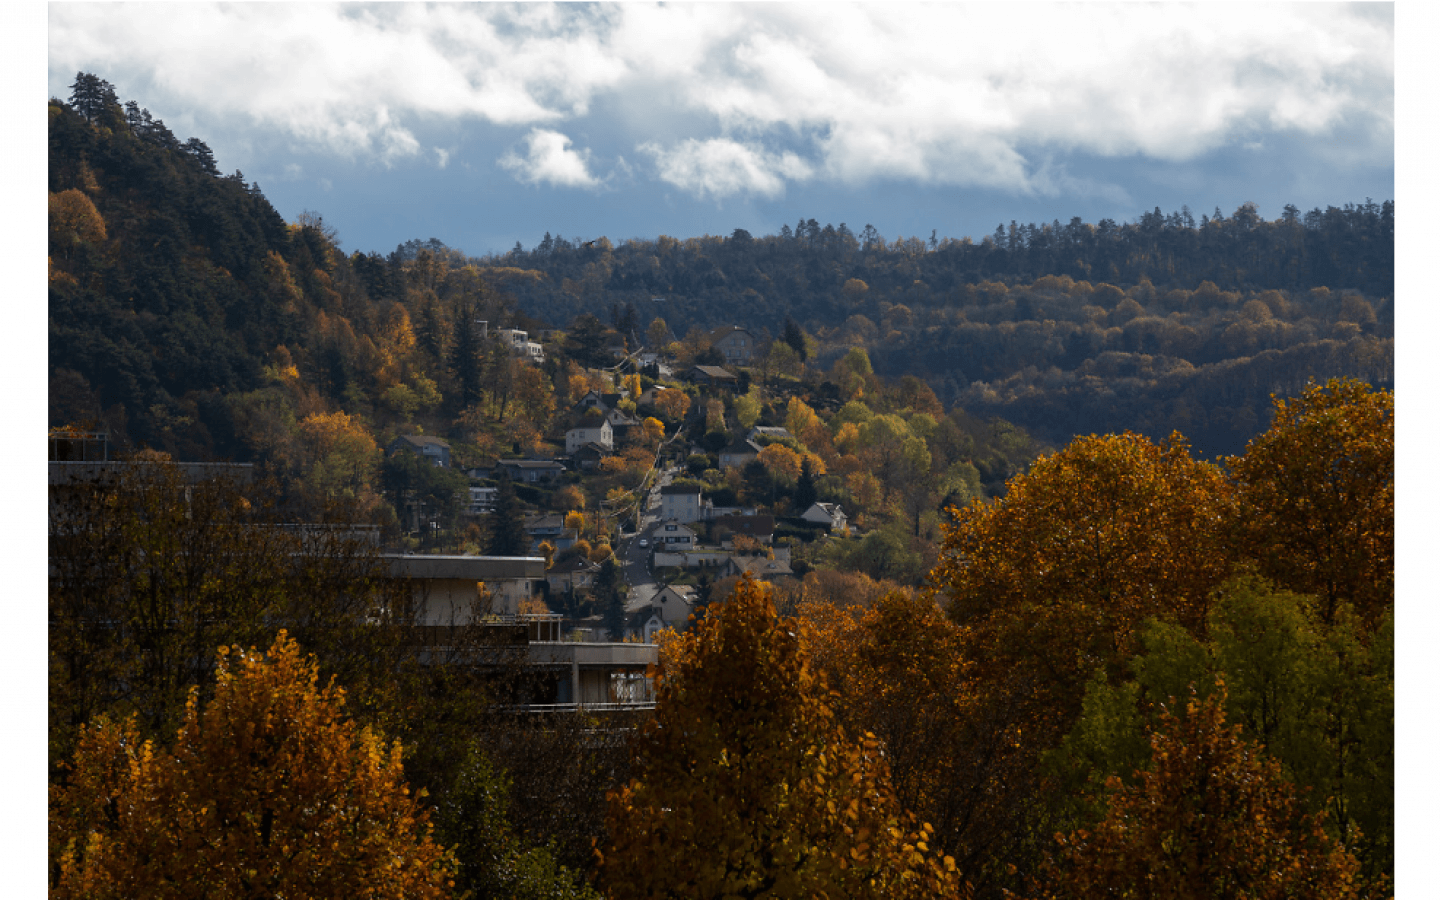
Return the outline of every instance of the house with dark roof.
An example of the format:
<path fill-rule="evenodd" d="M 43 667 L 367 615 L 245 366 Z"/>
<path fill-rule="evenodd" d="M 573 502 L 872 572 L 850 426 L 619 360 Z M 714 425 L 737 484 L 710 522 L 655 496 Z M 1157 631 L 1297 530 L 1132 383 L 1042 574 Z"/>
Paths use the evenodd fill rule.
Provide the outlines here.
<path fill-rule="evenodd" d="M 571 591 L 585 590 L 593 586 L 594 580 L 601 567 L 580 554 L 555 563 L 546 573 L 546 580 L 549 585 L 552 597 Z"/>
<path fill-rule="evenodd" d="M 553 460 L 509 459 L 497 460 L 497 468 L 503 469 L 512 481 L 531 483 L 553 480 L 565 471 L 565 466 Z"/>
<path fill-rule="evenodd" d="M 816 502 L 804 511 L 799 518 L 825 526 L 829 531 L 844 533 L 848 532 L 848 519 L 839 504 Z"/>
<path fill-rule="evenodd" d="M 747 556 L 731 556 L 725 565 L 721 567 L 721 577 L 748 575 L 754 579 L 771 582 L 784 577 L 794 577 L 794 573 L 787 561 Z"/>
<path fill-rule="evenodd" d="M 747 439 L 738 439 L 721 450 L 718 455 L 719 464 L 721 469 L 742 467 L 756 460 L 762 448 L 755 441 Z"/>
<path fill-rule="evenodd" d="M 712 519 L 711 532 L 714 541 L 727 549 L 733 547 L 733 539 L 737 536 L 751 537 L 762 545 L 772 544 L 775 520 L 773 515 L 763 514 L 755 515 L 726 515 Z"/>
<path fill-rule="evenodd" d="M 758 349 L 756 337 L 746 329 L 735 326 L 727 326 L 712 331 L 709 336 L 711 346 L 723 357 L 727 366 L 748 366 L 757 353 Z"/>
<path fill-rule="evenodd" d="M 702 365 L 692 367 L 687 373 L 688 377 L 693 381 L 703 386 L 714 387 L 734 388 L 738 382 L 737 377 L 727 370 L 721 367 Z"/>
<path fill-rule="evenodd" d="M 685 523 L 698 521 L 703 518 L 703 509 L 701 501 L 702 490 L 697 486 L 672 484 L 661 487 L 661 508 L 659 517 L 663 520 Z"/>
<path fill-rule="evenodd" d="M 570 456 L 573 467 L 581 471 L 589 471 L 595 469 L 604 458 L 615 455 L 613 449 L 605 447 L 595 442 L 589 442 L 576 449 Z"/>
<path fill-rule="evenodd" d="M 573 427 L 567 430 L 565 438 L 566 453 L 572 455 L 581 447 L 590 443 L 596 444 L 607 450 L 613 450 L 615 445 L 615 430 L 607 418 L 586 416 Z"/>
<path fill-rule="evenodd" d="M 386 448 L 388 454 L 393 456 L 396 452 L 405 451 L 415 453 L 438 467 L 451 467 L 451 450 L 447 442 L 437 437 L 426 435 L 413 434 L 397 436 Z"/>

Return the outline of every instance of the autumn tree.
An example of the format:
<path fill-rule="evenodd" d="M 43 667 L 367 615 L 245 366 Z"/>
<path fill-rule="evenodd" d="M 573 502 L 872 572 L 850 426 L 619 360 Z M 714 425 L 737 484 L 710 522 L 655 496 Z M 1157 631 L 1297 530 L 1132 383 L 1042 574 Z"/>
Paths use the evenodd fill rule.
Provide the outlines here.
<path fill-rule="evenodd" d="M 824 684 L 812 667 L 797 632 L 804 624 L 777 618 L 769 588 L 746 579 L 725 602 L 663 648 L 655 716 L 639 740 L 632 781 L 610 795 L 609 837 L 601 855 L 601 879 L 610 897 L 749 897 L 770 896 L 888 897 L 955 896 L 959 879 L 949 858 L 942 860 L 929 848 L 930 826 L 914 829 L 893 798 L 879 742 L 871 735 L 852 741 L 835 720 Z"/>
<path fill-rule="evenodd" d="M 49 194 L 49 232 L 50 254 L 66 260 L 70 259 L 76 247 L 83 245 L 98 245 L 107 239 L 107 233 L 104 221 L 91 199 L 84 193 L 76 189 L 70 189 L 62 192 Z"/>
<path fill-rule="evenodd" d="M 667 389 L 656 392 L 655 406 L 665 418 L 673 422 L 677 422 L 683 420 L 691 405 L 691 399 L 684 391 L 673 389 Z"/>
<path fill-rule="evenodd" d="M 933 600 L 909 591 L 892 590 L 870 603 L 839 606 L 818 591 L 806 590 L 798 614 L 813 627 L 805 632 L 812 659 L 835 691 L 833 703 L 838 718 L 850 733 L 873 732 L 884 746 L 896 795 L 902 806 L 933 825 L 936 845 L 958 856 L 964 843 L 959 836 L 983 808 L 974 795 L 961 789 L 976 767 L 968 755 L 975 745 L 970 732 L 975 726 L 971 713 L 963 635 Z"/>
<path fill-rule="evenodd" d="M 1194 460 L 1178 434 L 1159 446 L 1137 434 L 1080 437 L 1063 450 L 1035 462 L 1029 473 L 1011 478 L 1005 498 L 956 511 L 956 525 L 947 529 L 942 559 L 933 576 L 955 622 L 974 628 L 980 657 L 1005 667 L 1014 662 L 1033 669 L 1061 693 L 1078 701 L 1075 690 L 1097 665 L 1117 667 L 1132 654 L 1135 628 L 1148 616 L 1177 621 L 1196 631 L 1202 628 L 1211 590 L 1228 575 L 1233 556 L 1223 526 L 1233 505 L 1228 483 L 1217 466 Z"/>
<path fill-rule="evenodd" d="M 1033 896 L 1050 900 L 1112 896 L 1159 898 L 1338 898 L 1359 897 L 1356 860 L 1324 834 L 1321 817 L 1308 816 L 1275 760 L 1241 737 L 1239 728 L 1225 725 L 1223 686 L 1204 701 L 1190 700 L 1182 716 L 1163 711 L 1161 726 L 1151 738 L 1151 766 L 1132 787 L 1114 781 L 1106 819 L 1093 828 L 1064 835 Z"/>
<path fill-rule="evenodd" d="M 215 694 L 202 708 L 198 691 L 192 691 L 181 728 L 170 745 L 144 740 L 133 721 L 100 719 L 83 730 L 67 784 L 52 787 L 50 827 L 52 897 L 197 897 L 309 896 L 448 897 L 454 865 L 452 856 L 432 839 L 426 811 L 405 784 L 400 747 L 346 716 L 344 691 L 333 683 L 320 687 L 317 666 L 282 632 L 266 654 L 222 647 L 217 656 Z"/>
<path fill-rule="evenodd" d="M 1364 618 L 1373 621 L 1394 603 L 1394 395 L 1389 391 L 1376 391 L 1359 381 L 1334 379 L 1324 385 L 1312 384 L 1296 400 L 1275 399 L 1272 427 L 1251 442 L 1243 456 L 1228 459 L 1238 486 L 1239 505 L 1235 524 L 1248 551 L 1260 561 L 1264 573 L 1290 589 L 1321 597 L 1325 619 L 1332 620 L 1340 603 L 1351 603 Z"/>

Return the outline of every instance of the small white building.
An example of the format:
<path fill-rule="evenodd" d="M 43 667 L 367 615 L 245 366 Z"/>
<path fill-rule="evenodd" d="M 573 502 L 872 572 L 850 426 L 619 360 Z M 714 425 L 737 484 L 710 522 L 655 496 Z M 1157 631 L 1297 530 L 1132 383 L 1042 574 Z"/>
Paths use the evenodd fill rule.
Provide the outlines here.
<path fill-rule="evenodd" d="M 566 451 L 567 455 L 573 454 L 587 444 L 594 443 L 607 450 L 614 450 L 614 431 L 608 419 L 602 418 L 596 420 L 588 420 L 566 431 Z"/>
<path fill-rule="evenodd" d="M 497 333 L 508 345 L 515 354 L 536 363 L 543 363 L 545 359 L 545 353 L 542 345 L 529 339 L 527 331 L 516 329 L 498 329 Z"/>
<path fill-rule="evenodd" d="M 839 504 L 816 502 L 801 514 L 801 518 L 808 521 L 824 525 L 832 532 L 848 533 L 848 519 Z"/>
<path fill-rule="evenodd" d="M 661 489 L 661 502 L 660 519 L 684 523 L 700 521 L 703 517 L 703 509 L 701 501 L 701 491 L 699 487 L 680 485 L 667 485 Z"/>
<path fill-rule="evenodd" d="M 672 552 L 689 550 L 695 547 L 699 542 L 697 533 L 686 525 L 673 522 L 666 522 L 653 532 L 656 548 Z"/>

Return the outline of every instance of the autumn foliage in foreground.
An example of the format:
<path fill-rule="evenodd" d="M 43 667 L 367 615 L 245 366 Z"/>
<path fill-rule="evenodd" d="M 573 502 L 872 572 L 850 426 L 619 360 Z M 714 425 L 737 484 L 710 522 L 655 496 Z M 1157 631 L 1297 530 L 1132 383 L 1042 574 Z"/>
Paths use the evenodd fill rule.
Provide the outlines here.
<path fill-rule="evenodd" d="M 1121 896 L 1144 900 L 1227 897 L 1273 900 L 1302 897 L 1341 900 L 1358 896 L 1356 860 L 1327 836 L 1316 817 L 1308 816 L 1281 772 L 1280 763 L 1240 737 L 1240 729 L 1225 724 L 1223 682 L 1219 690 L 1203 701 L 1192 700 L 1180 717 L 1164 712 L 1160 729 L 1152 736 L 1152 765 L 1133 787 L 1116 787 L 1106 818 L 1091 830 L 1081 830 L 1062 840 L 1043 900 Z"/>
<path fill-rule="evenodd" d="M 202 709 L 193 691 L 183 724 L 171 747 L 141 740 L 134 721 L 113 722 L 102 718 L 83 731 L 67 786 L 51 788 L 52 897 L 240 898 L 261 896 L 407 898 L 448 897 L 453 860 L 429 835 L 428 815 L 405 786 L 400 749 L 345 716 L 343 691 L 334 684 L 319 688 L 316 664 L 282 633 L 267 654 L 221 648 L 214 698 Z"/>
<path fill-rule="evenodd" d="M 836 722 L 824 684 L 812 668 L 796 632 L 803 624 L 777 618 L 768 587 L 745 579 L 721 607 L 665 646 L 655 715 L 639 744 L 633 780 L 610 796 L 609 839 L 603 851 L 601 876 L 611 898 L 804 897 L 855 898 L 956 896 L 960 885 L 954 862 L 929 848 L 930 826 L 913 824 L 890 790 L 888 767 L 874 735 L 852 740 Z"/>

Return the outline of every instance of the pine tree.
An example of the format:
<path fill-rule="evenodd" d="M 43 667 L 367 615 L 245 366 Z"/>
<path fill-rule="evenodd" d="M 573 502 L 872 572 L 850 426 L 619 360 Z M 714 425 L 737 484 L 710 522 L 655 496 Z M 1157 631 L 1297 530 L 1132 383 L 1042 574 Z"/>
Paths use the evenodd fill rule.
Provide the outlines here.
<path fill-rule="evenodd" d="M 72 87 L 70 105 L 81 115 L 94 124 L 99 123 L 109 110 L 119 111 L 119 101 L 113 86 L 107 81 L 89 73 L 79 72 Z"/>
<path fill-rule="evenodd" d="M 603 561 L 594 583 L 595 598 L 603 610 L 603 623 L 612 640 L 620 640 L 624 636 L 625 626 L 624 593 L 621 588 L 621 571 L 613 555 Z"/>
<path fill-rule="evenodd" d="M 807 358 L 807 352 L 804 334 L 800 326 L 794 319 L 787 317 L 784 328 L 783 342 L 793 348 L 803 363 Z"/>
<path fill-rule="evenodd" d="M 489 515 L 490 535 L 485 555 L 512 557 L 526 555 L 528 542 L 523 522 L 523 510 L 517 497 L 514 484 L 508 476 L 502 472 L 497 484 L 498 488 L 493 509 Z"/>
<path fill-rule="evenodd" d="M 475 315 L 476 309 L 474 304 L 461 302 L 456 308 L 454 343 L 451 350 L 450 367 L 458 385 L 460 393 L 460 407 L 467 408 L 481 400 L 484 362 L 481 342 L 476 332 Z"/>

